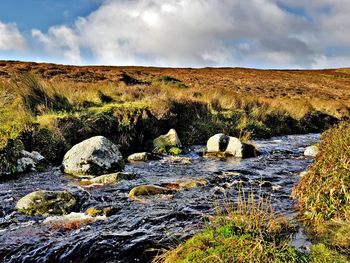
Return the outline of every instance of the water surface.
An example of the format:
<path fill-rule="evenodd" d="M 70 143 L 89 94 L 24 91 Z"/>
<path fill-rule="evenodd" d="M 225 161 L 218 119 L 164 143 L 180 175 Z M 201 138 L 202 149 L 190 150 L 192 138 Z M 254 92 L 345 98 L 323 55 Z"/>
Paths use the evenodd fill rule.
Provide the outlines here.
<path fill-rule="evenodd" d="M 233 158 L 224 161 L 216 159 L 199 157 L 194 150 L 188 154 L 192 159 L 190 164 L 171 163 L 163 160 L 126 165 L 126 171 L 137 173 L 137 179 L 121 182 L 116 185 L 92 189 L 84 189 L 76 185 L 76 180 L 62 173 L 59 167 L 54 167 L 44 173 L 34 173 L 18 176 L 10 180 L 0 181 L 0 258 L 5 262 L 148 262 L 157 253 L 157 249 L 166 246 L 175 246 L 180 241 L 200 231 L 207 217 L 215 213 L 215 208 L 234 201 L 241 185 L 246 191 L 254 190 L 258 195 L 271 196 L 271 202 L 277 212 L 293 217 L 295 202 L 290 197 L 291 189 L 299 179 L 298 174 L 306 168 L 313 160 L 303 157 L 304 148 L 320 140 L 318 134 L 276 137 L 266 140 L 258 140 L 254 142 L 263 153 L 260 157 L 241 160 Z M 114 213 L 104 221 L 100 221 L 72 230 L 52 229 L 42 223 L 43 217 L 27 217 L 15 212 L 15 202 L 28 193 L 39 189 L 52 190 L 67 190 L 79 197 L 80 205 L 76 210 L 83 212 L 89 207 L 98 206 L 109 206 L 114 208 Z M 143 184 L 160 184 L 188 177 L 207 179 L 209 183 L 207 186 L 179 191 L 170 196 L 158 196 L 144 204 L 129 199 L 127 193 L 135 186 Z M 227 171 L 235 172 L 237 175 L 228 175 Z M 224 193 L 219 187 L 226 187 Z"/>

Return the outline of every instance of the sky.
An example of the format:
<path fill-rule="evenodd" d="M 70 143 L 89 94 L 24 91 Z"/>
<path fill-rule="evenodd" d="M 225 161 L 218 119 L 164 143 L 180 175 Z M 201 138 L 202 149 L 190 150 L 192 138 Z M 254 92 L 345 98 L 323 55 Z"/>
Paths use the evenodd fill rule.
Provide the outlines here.
<path fill-rule="evenodd" d="M 291 68 L 304 69 L 350 67 L 350 0 L 345 0 L 0 0 L 0 60 L 16 60 L 81 65 L 133 65 L 175 67 L 239 67 L 262 68 Z"/>

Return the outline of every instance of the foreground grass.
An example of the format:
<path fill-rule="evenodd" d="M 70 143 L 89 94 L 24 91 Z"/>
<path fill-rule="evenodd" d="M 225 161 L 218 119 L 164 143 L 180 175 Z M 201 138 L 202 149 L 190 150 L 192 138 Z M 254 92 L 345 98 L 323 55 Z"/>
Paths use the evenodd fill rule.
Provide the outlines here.
<path fill-rule="evenodd" d="M 290 245 L 291 234 L 295 231 L 295 227 L 285 218 L 274 214 L 267 202 L 261 200 L 258 204 L 254 200 L 254 196 L 251 195 L 247 200 L 239 200 L 237 207 L 230 209 L 223 215 L 218 215 L 213 218 L 203 232 L 195 235 L 183 244 L 180 244 L 177 248 L 168 251 L 162 255 L 155 258 L 153 262 L 306 262 L 307 256 L 298 251 Z"/>
<path fill-rule="evenodd" d="M 288 262 L 335 263 L 349 263 L 347 256 L 321 243 L 316 243 L 312 245 L 309 251 L 303 250 L 298 250 L 291 245 L 291 240 L 297 229 L 296 225 L 283 216 L 279 216 L 275 214 L 266 200 L 254 201 L 254 196 L 250 195 L 247 200 L 243 199 L 238 200 L 237 206 L 228 208 L 224 214 L 220 213 L 211 218 L 206 227 L 201 233 L 196 234 L 184 243 L 180 244 L 175 248 L 166 251 L 154 258 L 153 262 L 158 263 L 163 262 L 168 263 L 211 262 L 229 263 L 236 262 L 258 262 L 275 263 Z"/>
<path fill-rule="evenodd" d="M 300 217 L 307 227 L 311 235 L 316 242 L 321 242 L 330 248 L 334 248 L 345 254 L 350 255 L 350 152 L 350 123 L 346 122 L 326 132 L 322 136 L 322 141 L 319 147 L 320 151 L 316 158 L 315 162 L 307 173 L 293 191 L 293 195 L 298 198 L 298 208 L 300 213 Z"/>

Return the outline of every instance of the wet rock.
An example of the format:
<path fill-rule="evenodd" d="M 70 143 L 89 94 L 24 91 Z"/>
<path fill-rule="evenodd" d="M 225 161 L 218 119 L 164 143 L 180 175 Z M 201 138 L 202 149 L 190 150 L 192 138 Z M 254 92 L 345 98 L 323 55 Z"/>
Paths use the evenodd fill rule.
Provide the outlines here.
<path fill-rule="evenodd" d="M 143 185 L 135 187 L 128 193 L 129 198 L 136 200 L 140 200 L 140 199 L 136 197 L 140 196 L 149 196 L 163 194 L 172 194 L 173 192 L 173 190 L 167 188 L 154 185 Z"/>
<path fill-rule="evenodd" d="M 124 168 L 124 163 L 123 158 L 116 145 L 103 136 L 96 136 L 79 143 L 74 146 L 65 154 L 63 162 L 64 173 L 75 175 L 77 176 L 86 175 L 98 175 L 110 173 L 120 171 Z"/>
<path fill-rule="evenodd" d="M 171 156 L 169 156 L 164 158 L 160 161 L 163 163 L 167 163 L 176 164 L 174 163 L 181 164 L 190 164 L 192 159 L 188 157 Z"/>
<path fill-rule="evenodd" d="M 136 178 L 136 176 L 134 173 L 124 172 L 117 172 L 119 173 L 114 173 L 102 175 L 99 176 L 91 179 L 81 181 L 81 185 L 101 184 L 107 185 L 110 184 L 115 184 L 121 180 L 131 180 Z"/>
<path fill-rule="evenodd" d="M 16 205 L 16 209 L 20 212 L 29 215 L 60 215 L 69 213 L 73 209 L 77 202 L 76 198 L 70 193 L 66 191 L 48 191 L 40 190 L 31 193 L 23 197 L 18 201 Z"/>
<path fill-rule="evenodd" d="M 225 158 L 227 156 L 232 156 L 241 158 L 245 158 L 257 156 L 259 153 L 253 145 L 241 142 L 238 138 L 228 136 L 224 134 L 216 134 L 208 139 L 207 144 L 207 155 L 212 156 L 216 156 L 221 158 Z"/>
<path fill-rule="evenodd" d="M 113 212 L 113 208 L 111 207 L 90 207 L 85 211 L 85 215 L 86 214 L 93 217 L 100 216 L 108 216 Z"/>
<path fill-rule="evenodd" d="M 273 185 L 271 189 L 273 190 L 271 191 L 278 191 L 282 189 L 282 186 L 278 185 Z"/>
<path fill-rule="evenodd" d="M 213 193 L 216 194 L 224 194 L 225 192 L 225 188 L 224 188 L 220 186 L 215 186 L 212 190 Z"/>
<path fill-rule="evenodd" d="M 221 187 L 225 189 L 230 189 L 231 188 L 233 184 L 228 182 L 226 182 L 222 184 Z"/>
<path fill-rule="evenodd" d="M 180 139 L 179 139 L 176 131 L 174 130 L 176 129 L 170 129 L 168 133 L 164 135 L 162 135 L 157 138 L 153 140 L 153 145 L 154 149 L 153 152 L 159 154 L 164 154 L 168 152 L 168 148 L 169 149 L 173 147 L 178 147 L 178 148 L 182 147 L 182 145 Z"/>
<path fill-rule="evenodd" d="M 182 151 L 180 148 L 176 147 L 171 147 L 168 151 L 169 154 L 174 155 L 179 155 L 183 152 Z"/>
<path fill-rule="evenodd" d="M 81 225 L 90 223 L 94 222 L 98 220 L 102 220 L 106 219 L 106 216 L 94 216 L 88 215 L 84 213 L 77 213 L 73 212 L 71 213 L 66 215 L 60 216 L 51 216 L 46 218 L 43 222 L 44 224 L 49 225 L 54 228 L 77 229 L 76 228 L 81 228 Z"/>
<path fill-rule="evenodd" d="M 153 156 L 152 154 L 145 152 L 139 152 L 141 153 L 136 153 L 132 154 L 127 158 L 128 162 L 143 162 L 148 160 L 153 159 L 154 154 Z"/>
<path fill-rule="evenodd" d="M 263 188 L 268 187 L 272 187 L 273 185 L 271 182 L 267 181 L 263 181 L 259 183 L 260 188 L 261 187 L 265 187 Z"/>
<path fill-rule="evenodd" d="M 208 181 L 204 179 L 188 178 L 183 178 L 185 179 L 180 179 L 173 182 L 167 183 L 163 183 L 162 186 L 163 187 L 171 189 L 181 190 L 183 189 L 200 187 L 205 186 L 208 184 Z"/>
<path fill-rule="evenodd" d="M 304 154 L 305 156 L 314 157 L 318 154 L 319 150 L 319 148 L 317 146 L 313 145 L 311 146 L 306 147 L 306 148 L 304 152 Z"/>
<path fill-rule="evenodd" d="M 35 171 L 36 164 L 34 160 L 30 158 L 26 158 L 24 157 L 17 160 L 17 168 L 16 166 L 17 173 L 21 173 L 31 171 Z"/>
<path fill-rule="evenodd" d="M 238 172 L 232 171 L 224 171 L 223 170 L 222 175 L 226 177 L 232 177 L 238 176 L 242 175 Z"/>
<path fill-rule="evenodd" d="M 137 178 L 137 175 L 135 173 L 129 172 L 118 172 L 117 175 L 117 180 L 132 180 Z"/>
<path fill-rule="evenodd" d="M 21 159 L 20 157 L 17 161 L 16 173 L 22 173 L 32 171 L 43 170 L 46 166 L 46 162 L 45 157 L 44 157 L 39 153 L 35 151 L 31 152 L 30 152 L 23 150 L 21 152 Z"/>
<path fill-rule="evenodd" d="M 22 153 L 22 157 L 26 158 L 30 158 L 36 162 L 38 163 L 43 162 L 45 162 L 45 157 L 40 154 L 39 152 L 35 151 L 29 152 L 24 150 L 20 153 Z"/>

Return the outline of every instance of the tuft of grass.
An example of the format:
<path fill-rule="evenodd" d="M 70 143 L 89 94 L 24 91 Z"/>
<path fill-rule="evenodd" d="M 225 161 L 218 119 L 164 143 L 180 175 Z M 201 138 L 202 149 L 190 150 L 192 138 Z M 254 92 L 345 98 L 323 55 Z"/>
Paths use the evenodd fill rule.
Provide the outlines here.
<path fill-rule="evenodd" d="M 335 250 L 330 249 L 325 245 L 321 243 L 317 244 L 316 244 L 311 247 L 311 253 L 308 258 L 307 262 L 312 263 L 348 263 L 350 262 L 348 258 Z"/>
<path fill-rule="evenodd" d="M 34 116 L 43 114 L 51 111 L 68 111 L 72 110 L 72 106 L 69 102 L 67 98 L 63 95 L 57 92 L 53 85 L 39 80 L 39 79 L 32 75 L 26 75 L 22 77 L 21 76 L 20 80 L 13 83 L 13 88 L 20 96 L 22 98 L 24 107 Z"/>
<path fill-rule="evenodd" d="M 306 262 L 308 256 L 300 252 L 290 245 L 291 233 L 295 232 L 295 227 L 284 217 L 275 215 L 269 204 L 266 200 L 254 201 L 254 196 L 250 195 L 248 199 L 240 199 L 236 207 L 228 207 L 225 214 L 220 213 L 213 217 L 203 232 L 195 235 L 183 244 L 156 257 L 152 262 L 169 262 L 173 263 L 178 262 Z"/>

